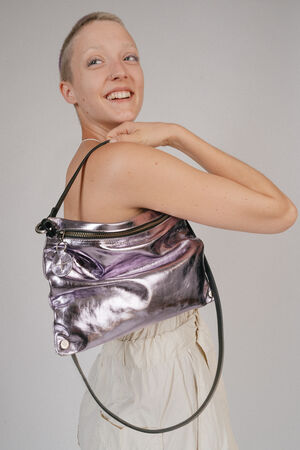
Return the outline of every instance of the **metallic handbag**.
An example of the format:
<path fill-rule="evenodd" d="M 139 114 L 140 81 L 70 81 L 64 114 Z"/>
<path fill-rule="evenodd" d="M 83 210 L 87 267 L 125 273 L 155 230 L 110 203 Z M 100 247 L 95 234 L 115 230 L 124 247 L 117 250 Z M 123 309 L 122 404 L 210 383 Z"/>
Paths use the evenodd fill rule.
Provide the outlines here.
<path fill-rule="evenodd" d="M 174 430 L 191 422 L 204 410 L 215 392 L 222 371 L 224 348 L 222 309 L 216 283 L 204 253 L 204 242 L 196 236 L 187 220 L 149 209 L 132 218 L 121 222 L 107 223 L 86 222 L 56 217 L 58 211 L 81 168 L 93 151 L 110 141 L 106 140 L 92 148 L 82 160 L 58 201 L 48 216 L 35 226 L 35 232 L 47 234 L 43 254 L 43 272 L 50 285 L 49 302 L 54 312 L 54 348 L 60 356 L 71 355 L 89 391 L 99 406 L 109 415 L 126 426 L 141 432 L 150 433 L 161 433 Z M 189 310 L 207 305 L 215 301 L 218 324 L 218 339 L 219 347 L 217 368 L 214 380 L 206 399 L 195 413 L 187 419 L 175 425 L 166 428 L 152 429 L 138 427 L 120 418 L 104 406 L 96 396 L 83 373 L 76 356 L 80 352 L 104 343 L 160 321 L 170 318 Z"/>

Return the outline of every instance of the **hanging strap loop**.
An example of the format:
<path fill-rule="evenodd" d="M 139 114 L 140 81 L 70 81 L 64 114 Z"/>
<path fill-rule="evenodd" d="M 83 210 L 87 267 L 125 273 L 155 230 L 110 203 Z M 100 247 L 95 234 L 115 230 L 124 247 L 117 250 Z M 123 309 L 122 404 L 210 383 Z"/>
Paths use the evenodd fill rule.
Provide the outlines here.
<path fill-rule="evenodd" d="M 76 178 L 79 172 L 84 164 L 92 153 L 98 148 L 111 141 L 110 140 L 106 140 L 92 148 L 86 155 L 82 160 L 64 190 L 59 199 L 57 203 L 51 210 L 49 215 L 36 225 L 35 230 L 38 233 L 45 233 L 49 236 L 53 236 L 55 233 L 53 225 L 51 222 L 46 220 L 50 217 L 56 217 L 57 214 L 65 198 Z"/>
<path fill-rule="evenodd" d="M 205 255 L 204 258 L 205 269 L 214 298 L 217 318 L 218 334 L 218 361 L 215 376 L 210 391 L 202 404 L 188 419 L 169 427 L 158 429 L 151 429 L 139 427 L 126 421 L 115 414 L 103 405 L 94 392 L 82 370 L 75 353 L 71 354 L 71 356 L 88 390 L 96 402 L 106 413 L 119 422 L 134 430 L 146 433 L 162 433 L 172 431 L 187 424 L 196 418 L 204 409 L 208 404 L 212 397 L 218 385 L 222 370 L 224 357 L 224 341 L 223 320 L 221 304 L 217 287 L 211 270 Z"/>

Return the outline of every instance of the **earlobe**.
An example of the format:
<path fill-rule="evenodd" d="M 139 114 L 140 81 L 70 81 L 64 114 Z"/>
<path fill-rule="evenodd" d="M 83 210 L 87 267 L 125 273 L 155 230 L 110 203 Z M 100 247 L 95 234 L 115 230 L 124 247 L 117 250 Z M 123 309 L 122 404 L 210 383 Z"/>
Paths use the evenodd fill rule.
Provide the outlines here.
<path fill-rule="evenodd" d="M 71 104 L 76 104 L 76 97 L 73 91 L 73 89 L 71 85 L 67 82 L 63 81 L 61 81 L 59 85 L 59 90 L 60 88 L 61 93 L 66 101 Z"/>

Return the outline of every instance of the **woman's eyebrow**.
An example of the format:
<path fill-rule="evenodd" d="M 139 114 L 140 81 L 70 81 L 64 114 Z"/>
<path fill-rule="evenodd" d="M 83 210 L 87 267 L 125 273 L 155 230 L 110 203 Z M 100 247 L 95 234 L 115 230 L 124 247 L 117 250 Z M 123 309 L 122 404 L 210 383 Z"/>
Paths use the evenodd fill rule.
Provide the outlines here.
<path fill-rule="evenodd" d="M 103 49 L 105 48 L 101 45 L 100 45 L 96 47 L 90 47 L 82 53 L 84 54 L 88 52 L 90 50 L 94 50 Z M 137 47 L 132 43 L 130 43 L 126 42 L 125 44 L 124 42 L 123 48 L 127 47 L 128 48 L 132 47 L 133 48 L 137 50 Z"/>

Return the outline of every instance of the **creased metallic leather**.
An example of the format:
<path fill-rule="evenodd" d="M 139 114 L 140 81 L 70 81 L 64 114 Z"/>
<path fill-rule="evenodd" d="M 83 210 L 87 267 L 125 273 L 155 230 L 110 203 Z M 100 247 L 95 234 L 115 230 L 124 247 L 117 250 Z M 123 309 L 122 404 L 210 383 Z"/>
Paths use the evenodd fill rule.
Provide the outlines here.
<path fill-rule="evenodd" d="M 54 346 L 57 353 L 62 356 L 83 351 L 159 321 L 166 319 L 193 308 L 204 306 L 214 300 L 204 266 L 204 245 L 201 239 L 197 238 L 186 220 L 176 217 L 167 215 L 164 221 L 150 229 L 128 236 L 91 239 L 64 237 L 62 242 L 57 236 L 46 236 L 46 241 L 43 251 L 43 271 L 50 284 L 49 302 L 54 314 Z M 84 222 L 55 217 L 49 219 L 59 229 L 85 230 L 106 232 L 125 231 L 148 222 L 162 215 L 162 212 L 147 210 L 127 221 L 107 224 Z M 61 256 L 60 265 L 56 262 Z"/>

